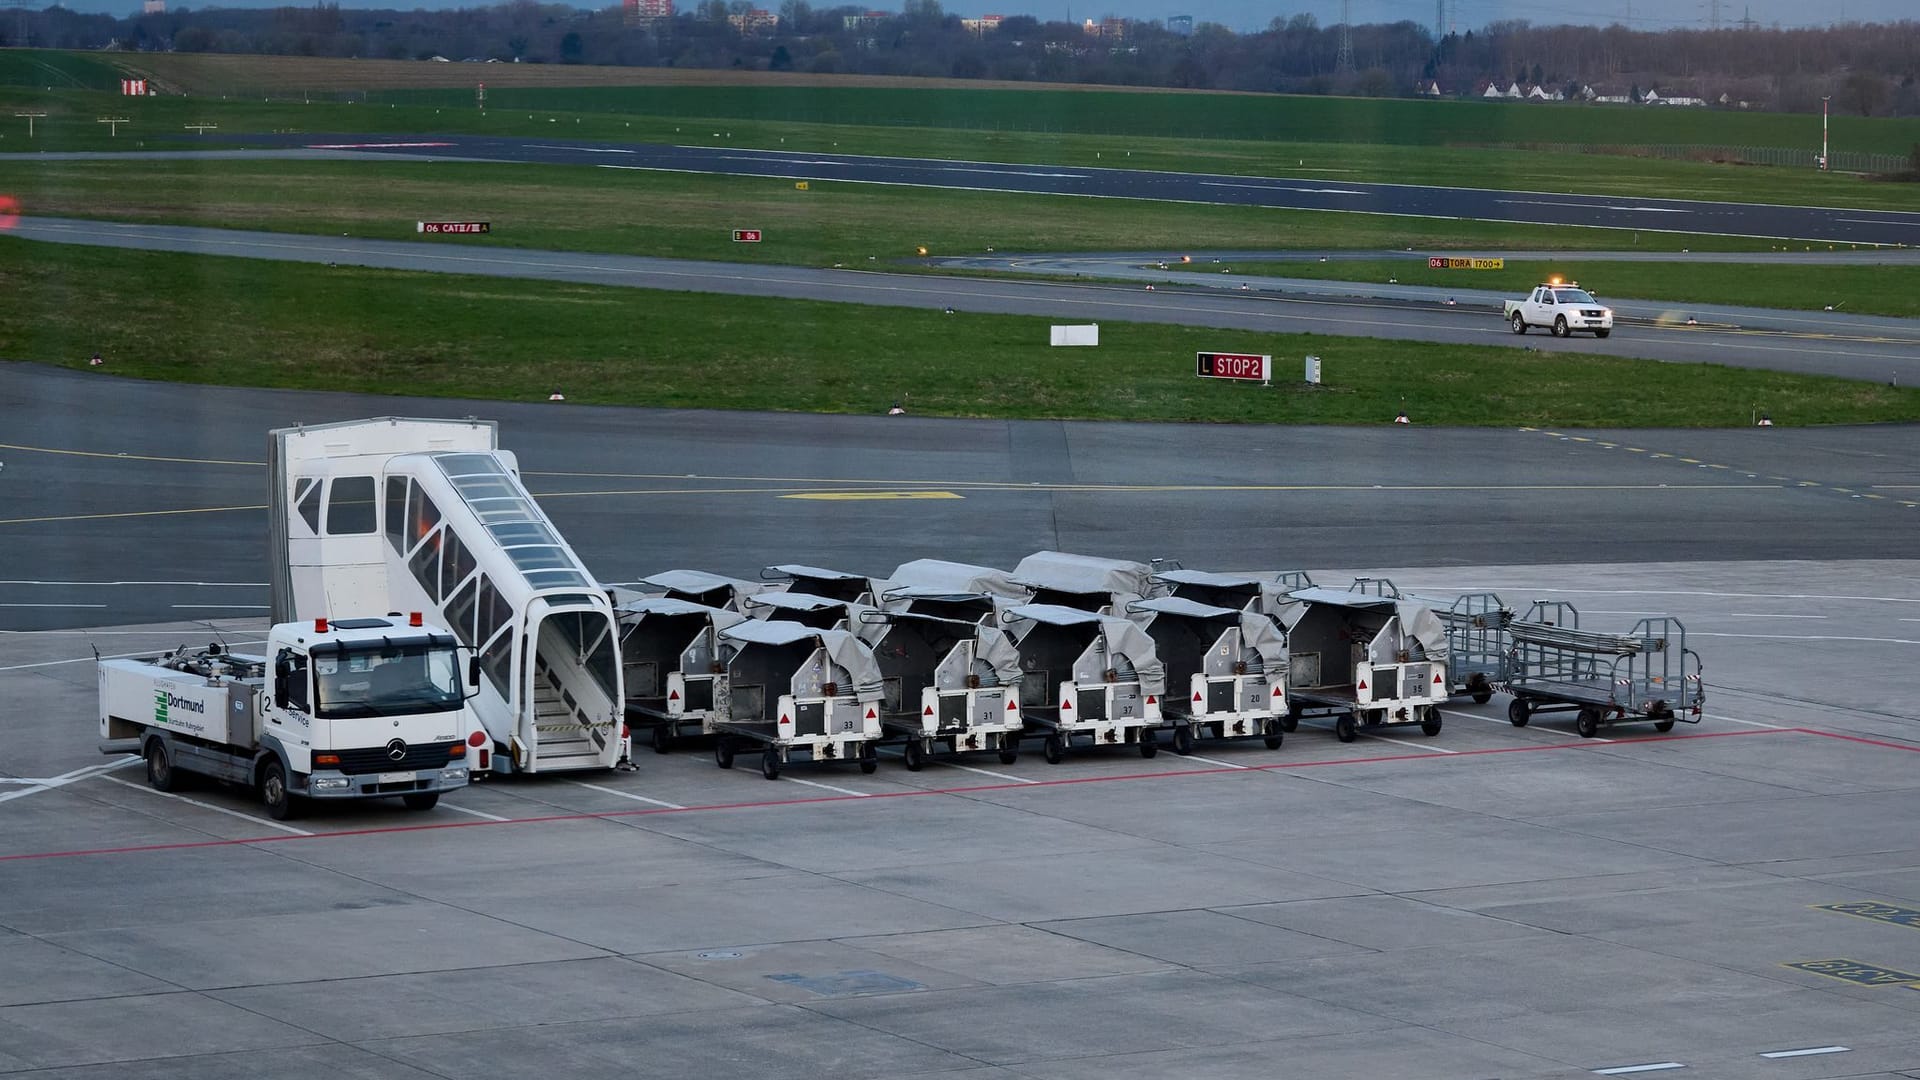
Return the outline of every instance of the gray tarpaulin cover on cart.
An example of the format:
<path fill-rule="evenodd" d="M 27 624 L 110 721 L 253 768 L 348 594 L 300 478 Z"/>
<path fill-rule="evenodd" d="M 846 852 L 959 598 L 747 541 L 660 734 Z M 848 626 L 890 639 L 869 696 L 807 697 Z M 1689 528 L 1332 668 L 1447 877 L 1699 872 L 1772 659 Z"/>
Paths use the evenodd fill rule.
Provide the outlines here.
<path fill-rule="evenodd" d="M 1104 635 L 1109 656 L 1122 656 L 1133 666 L 1144 693 L 1162 696 L 1165 692 L 1165 668 L 1158 655 L 1157 646 L 1139 625 L 1126 618 L 1101 615 L 1060 605 L 1030 604 L 1007 609 L 1007 614 L 1012 624 L 1010 629 L 1017 639 L 1024 636 L 1021 620 L 1056 626 L 1094 626 Z"/>
<path fill-rule="evenodd" d="M 887 586 L 902 585 L 926 586 L 957 594 L 982 594 L 1023 600 L 1031 595 L 1031 590 L 1014 582 L 1007 572 L 995 568 L 935 559 L 920 559 L 901 564 L 891 575 Z"/>
<path fill-rule="evenodd" d="M 848 617 L 857 620 L 861 611 L 870 610 L 868 605 L 799 593 L 773 591 L 758 593 L 745 599 L 742 604 L 749 609 L 771 609 L 777 611 L 814 612 L 838 608 L 848 612 Z"/>
<path fill-rule="evenodd" d="M 1134 602 L 1128 605 L 1129 612 L 1161 613 L 1203 619 L 1228 617 L 1236 621 L 1241 632 L 1243 644 L 1255 650 L 1260 657 L 1266 674 L 1286 673 L 1289 663 L 1288 643 L 1284 634 L 1271 618 L 1261 613 L 1225 608 L 1176 597 L 1160 597 Z"/>
<path fill-rule="evenodd" d="M 1271 577 L 1254 574 L 1232 574 L 1199 570 L 1180 569 L 1160 572 L 1154 575 L 1157 580 L 1174 585 L 1188 584 L 1222 589 L 1255 588 L 1260 601 L 1257 610 L 1269 614 L 1278 610 L 1285 602 L 1287 586 Z"/>
<path fill-rule="evenodd" d="M 1427 660 L 1445 662 L 1448 657 L 1447 635 L 1442 620 L 1425 604 L 1414 601 L 1336 589 L 1315 587 L 1287 593 L 1288 603 L 1282 607 L 1277 616 L 1290 631 L 1312 606 L 1332 606 L 1389 613 L 1397 616 L 1403 633 L 1419 644 Z"/>
<path fill-rule="evenodd" d="M 863 702 L 879 701 L 883 696 L 883 679 L 880 669 L 869 648 L 848 631 L 815 629 L 798 623 L 776 620 L 747 620 L 722 630 L 721 638 L 729 642 L 778 646 L 806 643 L 823 647 L 836 667 L 846 671 L 854 686 L 857 699 Z"/>
<path fill-rule="evenodd" d="M 949 627 L 958 636 L 965 636 L 970 627 L 976 642 L 974 675 L 982 675 L 982 685 L 1013 686 L 1023 675 L 1018 652 L 1007 633 L 995 627 L 959 623 L 954 620 L 903 612 L 887 616 L 888 621 L 896 623 L 923 622 Z M 955 595 L 942 592 L 935 595 L 942 598 Z M 972 598 L 973 594 L 967 594 L 961 598 Z M 983 664 L 986 672 L 980 670 Z"/>
<path fill-rule="evenodd" d="M 634 599 L 621 604 L 615 610 L 622 614 L 702 615 L 708 618 L 714 627 L 722 629 L 744 620 L 746 616 L 738 612 L 708 606 L 675 598 L 660 596 L 653 596 Z"/>
<path fill-rule="evenodd" d="M 660 572 L 641 579 L 637 584 L 684 593 L 704 593 L 723 588 L 732 589 L 736 595 L 749 595 L 763 591 L 767 588 L 766 583 L 730 577 L 699 570 L 675 569 Z"/>
<path fill-rule="evenodd" d="M 802 577 L 828 581 L 866 581 L 865 575 L 802 564 L 781 564 L 766 568 L 768 572 L 795 578 Z"/>
<path fill-rule="evenodd" d="M 1154 592 L 1151 567 L 1137 562 L 1107 559 L 1055 551 L 1040 551 L 1026 557 L 1016 566 L 1011 576 L 1018 583 L 1062 592 L 1124 594 L 1143 597 Z"/>

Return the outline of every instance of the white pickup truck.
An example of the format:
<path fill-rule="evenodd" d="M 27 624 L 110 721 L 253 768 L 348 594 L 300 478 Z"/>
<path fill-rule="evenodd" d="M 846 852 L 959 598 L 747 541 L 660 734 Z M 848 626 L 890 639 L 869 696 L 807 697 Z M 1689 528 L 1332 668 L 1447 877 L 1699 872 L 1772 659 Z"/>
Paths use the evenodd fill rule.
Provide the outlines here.
<path fill-rule="evenodd" d="M 1591 294 L 1570 284 L 1547 283 L 1537 286 L 1525 300 L 1504 302 L 1504 316 L 1515 334 L 1524 334 L 1529 327 L 1547 327 L 1554 336 L 1566 337 L 1577 331 L 1591 331 L 1598 339 L 1610 336 L 1614 321 L 1612 310 L 1600 304 Z"/>

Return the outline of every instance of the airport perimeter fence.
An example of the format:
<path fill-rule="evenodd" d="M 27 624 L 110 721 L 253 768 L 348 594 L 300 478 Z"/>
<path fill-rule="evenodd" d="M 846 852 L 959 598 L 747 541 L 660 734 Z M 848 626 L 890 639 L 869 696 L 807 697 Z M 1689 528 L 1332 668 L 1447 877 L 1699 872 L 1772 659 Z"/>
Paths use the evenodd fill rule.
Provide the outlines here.
<path fill-rule="evenodd" d="M 1528 144 L 1527 149 L 1673 160 L 1794 167 L 1811 170 L 1817 168 L 1819 151 L 1815 149 L 1684 144 L 1666 145 L 1627 144 L 1570 144 L 1554 145 Z M 1878 174 L 1900 172 L 1912 167 L 1911 159 L 1903 155 L 1834 150 L 1829 153 L 1831 171 Z"/>

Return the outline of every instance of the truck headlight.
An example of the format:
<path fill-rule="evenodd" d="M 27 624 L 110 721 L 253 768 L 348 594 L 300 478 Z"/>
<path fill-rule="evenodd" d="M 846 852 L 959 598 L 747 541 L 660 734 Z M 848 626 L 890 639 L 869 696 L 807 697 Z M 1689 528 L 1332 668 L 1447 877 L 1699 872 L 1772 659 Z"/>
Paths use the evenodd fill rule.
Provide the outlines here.
<path fill-rule="evenodd" d="M 468 782 L 468 770 L 464 768 L 446 768 L 441 771 L 442 784 L 463 784 Z"/>
<path fill-rule="evenodd" d="M 310 778 L 310 789 L 315 791 L 336 790 L 346 790 L 352 787 L 352 780 L 347 777 L 331 777 L 315 776 Z"/>

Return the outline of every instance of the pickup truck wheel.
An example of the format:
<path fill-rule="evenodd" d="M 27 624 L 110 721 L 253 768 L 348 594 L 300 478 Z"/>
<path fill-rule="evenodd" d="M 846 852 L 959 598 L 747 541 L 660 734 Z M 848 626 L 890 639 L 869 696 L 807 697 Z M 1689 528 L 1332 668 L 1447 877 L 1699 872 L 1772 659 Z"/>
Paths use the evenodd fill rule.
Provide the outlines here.
<path fill-rule="evenodd" d="M 437 804 L 440 796 L 440 792 L 426 792 L 403 795 L 402 800 L 405 807 L 411 810 L 422 811 L 432 810 Z"/>
<path fill-rule="evenodd" d="M 282 821 L 299 816 L 299 806 L 296 798 L 290 791 L 284 767 L 276 757 L 268 761 L 262 772 L 260 784 L 260 795 L 270 818 Z"/>
<path fill-rule="evenodd" d="M 147 779 L 152 788 L 163 793 L 174 791 L 178 785 L 178 778 L 172 766 L 164 744 L 158 737 L 150 740 L 146 748 L 145 756 Z"/>
<path fill-rule="evenodd" d="M 1517 335 L 1522 335 L 1526 333 L 1527 329 L 1527 325 L 1522 314 L 1516 311 L 1511 318 L 1512 332 Z"/>
<path fill-rule="evenodd" d="M 1556 316 L 1552 329 L 1552 334 L 1557 337 L 1566 337 L 1570 336 L 1570 331 L 1566 320 L 1564 316 Z"/>
<path fill-rule="evenodd" d="M 1594 330 L 1595 337 L 1603 339 L 1610 336 L 1611 330 L 1607 328 L 1603 328 Z"/>

